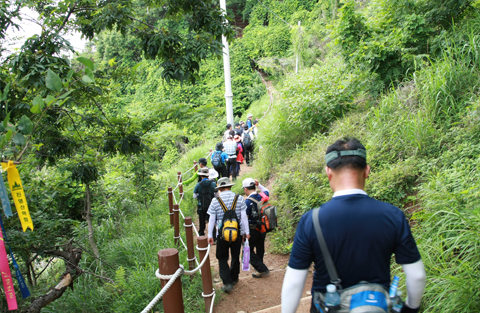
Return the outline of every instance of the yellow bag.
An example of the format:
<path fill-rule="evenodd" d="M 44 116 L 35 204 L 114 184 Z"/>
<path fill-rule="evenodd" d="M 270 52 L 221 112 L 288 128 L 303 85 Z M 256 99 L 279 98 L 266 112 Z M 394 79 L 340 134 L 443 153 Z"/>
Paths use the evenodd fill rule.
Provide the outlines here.
<path fill-rule="evenodd" d="M 235 211 L 236 206 L 239 195 L 236 195 L 233 202 L 230 211 L 226 206 L 222 199 L 218 196 L 217 199 L 221 206 L 224 211 L 222 226 L 220 232 L 220 237 L 224 240 L 228 242 L 232 242 L 236 241 L 240 234 L 238 217 Z"/>

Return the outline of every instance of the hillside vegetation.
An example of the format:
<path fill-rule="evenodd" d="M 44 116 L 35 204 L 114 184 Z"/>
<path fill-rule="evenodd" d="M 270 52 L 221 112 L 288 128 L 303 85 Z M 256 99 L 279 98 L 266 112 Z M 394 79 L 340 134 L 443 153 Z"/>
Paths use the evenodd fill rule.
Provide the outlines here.
<path fill-rule="evenodd" d="M 51 255 L 56 250 L 70 251 L 66 243 L 84 252 L 73 273 L 75 280 L 72 289 L 64 289 L 63 295 L 43 308 L 42 312 L 140 312 L 161 289 L 155 274 L 158 250 L 175 246 L 169 222 L 166 188 L 176 184 L 176 172 L 185 170 L 216 145 L 225 128 L 224 94 L 220 34 L 226 34 L 230 40 L 235 120 L 245 119 L 248 112 L 261 119 L 254 169 L 248 176 L 273 181 L 274 202 L 278 205 L 280 228 L 269 236 L 274 253 L 289 253 L 298 220 L 307 211 L 329 200 L 332 193 L 323 167 L 326 147 L 341 137 L 354 136 L 365 144 L 372 172 L 367 182 L 368 195 L 400 207 L 409 219 L 427 270 L 428 283 L 421 312 L 480 312 L 480 299 L 480 126 L 480 4 L 478 0 L 382 0 L 353 1 L 265 0 L 227 1 L 230 26 L 241 20 L 244 30 L 222 24 L 216 3 L 168 0 L 169 9 L 157 2 L 130 1 L 102 3 L 94 14 L 88 2 L 15 2 L 18 7 L 28 6 L 42 14 L 43 35 L 28 39 L 20 50 L 5 55 L 7 34 L 0 30 L 1 71 L 0 147 L 3 157 L 23 162 L 19 167 L 36 231 L 23 232 L 16 217 L 4 221 L 11 246 L 33 296 L 18 302 L 22 312 L 58 283 L 70 264 Z M 186 312 L 204 312 L 200 277 L 182 278 Z M 59 35 L 76 28 L 92 41 L 81 54 L 64 55 L 62 51 L 73 50 Z M 2 26 L 10 27 L 19 11 L 0 1 Z M 181 207 L 186 215 L 195 216 L 195 205 L 189 190 Z M 260 75 L 274 85 L 272 105 Z M 180 248 L 180 260 L 187 267 L 186 252 Z M 294 72 L 297 55 L 300 63 L 298 75 Z M 1 297 L 0 308 L 7 308 L 5 297 Z M 160 302 L 153 311 L 164 312 Z M 401 275 L 401 269 L 394 265 L 394 273 Z"/>

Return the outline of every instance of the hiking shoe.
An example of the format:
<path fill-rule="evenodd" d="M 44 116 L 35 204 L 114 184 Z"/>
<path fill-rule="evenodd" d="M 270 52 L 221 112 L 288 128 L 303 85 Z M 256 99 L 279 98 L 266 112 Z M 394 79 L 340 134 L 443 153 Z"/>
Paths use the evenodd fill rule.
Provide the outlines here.
<path fill-rule="evenodd" d="M 233 285 L 231 284 L 226 284 L 222 286 L 221 289 L 223 291 L 228 293 L 229 292 L 232 290 L 233 290 Z"/>
<path fill-rule="evenodd" d="M 252 277 L 257 278 L 259 278 L 269 275 L 269 273 L 270 273 L 268 269 L 264 272 L 259 272 L 257 271 L 252 274 Z"/>
<path fill-rule="evenodd" d="M 235 286 L 239 281 L 239 279 L 235 279 L 237 280 L 233 281 L 232 285 Z"/>

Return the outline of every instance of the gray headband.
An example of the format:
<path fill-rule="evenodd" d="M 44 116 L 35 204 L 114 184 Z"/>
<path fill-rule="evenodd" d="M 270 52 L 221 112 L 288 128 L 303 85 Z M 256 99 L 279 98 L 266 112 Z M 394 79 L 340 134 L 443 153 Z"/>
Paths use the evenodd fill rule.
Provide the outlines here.
<path fill-rule="evenodd" d="M 325 157 L 326 164 L 328 165 L 328 163 L 340 157 L 345 156 L 358 156 L 363 158 L 366 160 L 367 157 L 366 150 L 362 149 L 358 149 L 356 150 L 334 151 L 329 152 Z"/>

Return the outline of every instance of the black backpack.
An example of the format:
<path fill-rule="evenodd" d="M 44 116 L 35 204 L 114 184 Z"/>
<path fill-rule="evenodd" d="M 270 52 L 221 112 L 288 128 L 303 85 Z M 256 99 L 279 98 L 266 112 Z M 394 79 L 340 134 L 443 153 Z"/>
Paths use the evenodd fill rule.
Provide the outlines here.
<path fill-rule="evenodd" d="M 215 167 L 220 167 L 222 164 L 222 158 L 221 156 L 222 152 L 220 151 L 215 151 L 212 158 L 212 165 Z"/>
<path fill-rule="evenodd" d="M 252 140 L 250 136 L 250 133 L 244 133 L 244 147 L 248 149 L 252 148 Z"/>
<path fill-rule="evenodd" d="M 201 208 L 203 212 L 207 212 L 211 202 L 214 197 L 214 191 L 211 187 L 212 182 L 209 180 L 205 180 L 201 182 L 200 183 L 201 189 L 200 198 L 201 204 Z"/>

